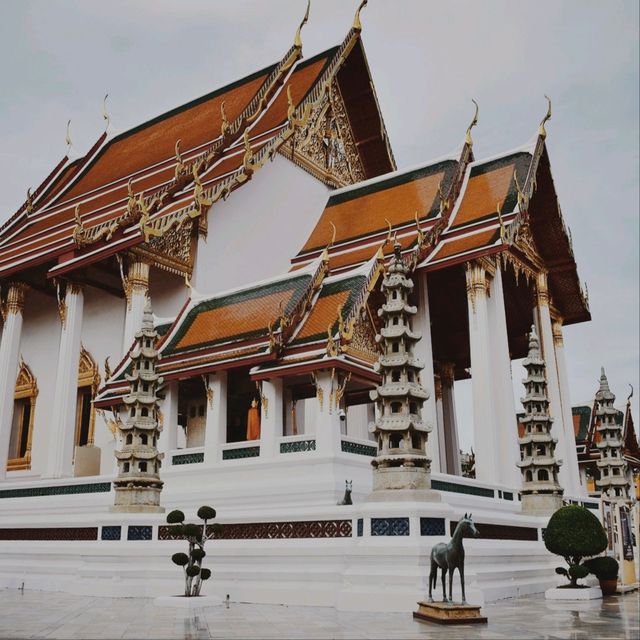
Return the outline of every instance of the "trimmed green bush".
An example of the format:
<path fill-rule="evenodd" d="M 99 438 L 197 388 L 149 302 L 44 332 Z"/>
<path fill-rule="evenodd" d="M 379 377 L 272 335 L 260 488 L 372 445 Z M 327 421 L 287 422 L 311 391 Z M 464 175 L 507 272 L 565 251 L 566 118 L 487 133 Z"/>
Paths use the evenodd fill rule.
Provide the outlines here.
<path fill-rule="evenodd" d="M 185 582 L 185 597 L 199 596 L 203 580 L 211 579 L 211 569 L 201 567 L 202 563 L 207 554 L 204 549 L 204 544 L 222 529 L 218 523 L 208 524 L 208 520 L 215 518 L 216 510 L 207 506 L 201 506 L 197 514 L 205 522 L 201 525 L 184 522 L 184 512 L 177 510 L 170 512 L 166 518 L 171 534 L 188 542 L 188 553 L 176 553 L 172 555 L 172 563 L 183 567 Z"/>
<path fill-rule="evenodd" d="M 577 580 L 586 577 L 590 570 L 581 563 L 583 558 L 597 555 L 606 549 L 608 542 L 605 530 L 595 515 L 586 508 L 576 505 L 569 505 L 558 510 L 551 516 L 544 535 L 544 542 L 547 550 L 564 558 L 569 566 L 568 571 L 560 567 L 556 569 L 556 573 L 564 575 L 570 579 L 572 587 L 577 587 Z"/>
<path fill-rule="evenodd" d="M 189 557 L 184 553 L 179 552 L 181 553 L 176 553 L 172 555 L 172 560 L 176 565 L 180 566 L 184 566 L 188 564 L 189 562 Z"/>
<path fill-rule="evenodd" d="M 208 520 L 216 518 L 216 510 L 210 507 L 205 505 L 200 508 L 197 513 L 198 517 L 204 520 Z"/>
<path fill-rule="evenodd" d="M 174 524 L 183 522 L 185 517 L 183 512 L 179 510 L 173 510 L 167 515 L 166 520 L 168 524 Z"/>
<path fill-rule="evenodd" d="M 600 580 L 614 580 L 618 578 L 619 564 L 615 558 L 608 556 L 599 556 L 585 561 L 584 565 L 588 568 L 589 572 L 594 575 Z"/>

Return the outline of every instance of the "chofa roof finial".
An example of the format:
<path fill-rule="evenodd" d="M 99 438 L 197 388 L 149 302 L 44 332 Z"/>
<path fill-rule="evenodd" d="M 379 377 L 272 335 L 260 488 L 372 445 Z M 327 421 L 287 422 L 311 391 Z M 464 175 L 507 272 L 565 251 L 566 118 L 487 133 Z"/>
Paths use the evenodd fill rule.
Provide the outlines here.
<path fill-rule="evenodd" d="M 475 106 L 475 112 L 472 120 L 466 131 L 465 142 L 467 145 L 472 146 L 473 142 L 471 135 L 471 129 L 478 124 L 478 114 L 479 110 L 478 103 L 473 98 L 472 101 Z"/>
<path fill-rule="evenodd" d="M 296 31 L 294 42 L 294 46 L 299 49 L 302 49 L 301 31 L 304 25 L 308 22 L 310 9 L 310 0 L 308 0 L 307 5 L 306 11 L 303 18 Z"/>
<path fill-rule="evenodd" d="M 107 132 L 109 128 L 110 124 L 110 117 L 107 111 L 106 104 L 109 95 L 108 93 L 104 95 L 103 103 L 103 107 L 102 114 L 103 118 L 105 121 L 105 132 Z"/>
<path fill-rule="evenodd" d="M 363 8 L 367 5 L 368 0 L 362 0 L 357 9 L 355 14 L 352 28 L 358 32 L 362 30 L 362 25 L 360 19 L 360 13 Z"/>
<path fill-rule="evenodd" d="M 545 128 L 545 123 L 550 120 L 552 115 L 551 102 L 550 98 L 545 94 L 545 97 L 548 102 L 548 108 L 546 113 L 539 126 L 538 135 L 543 139 L 545 139 L 547 135 Z"/>
<path fill-rule="evenodd" d="M 67 146 L 67 154 L 68 156 L 72 146 L 72 143 L 70 135 L 70 125 L 71 121 L 69 118 L 66 129 L 65 142 Z"/>

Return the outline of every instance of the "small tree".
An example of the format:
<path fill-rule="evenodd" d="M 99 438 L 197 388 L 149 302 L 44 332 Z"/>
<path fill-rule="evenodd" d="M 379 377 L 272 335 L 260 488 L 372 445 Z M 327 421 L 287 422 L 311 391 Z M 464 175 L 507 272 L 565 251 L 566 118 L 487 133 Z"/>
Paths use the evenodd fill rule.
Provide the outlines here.
<path fill-rule="evenodd" d="M 214 519 L 216 515 L 215 509 L 207 506 L 201 506 L 197 513 L 198 517 L 203 520 L 203 526 L 184 522 L 185 517 L 183 512 L 179 510 L 172 511 L 167 515 L 166 522 L 171 525 L 171 533 L 182 538 L 188 542 L 188 553 L 176 553 L 172 555 L 173 563 L 183 568 L 185 579 L 185 597 L 199 596 L 203 581 L 208 580 L 211 576 L 211 570 L 203 567 L 203 561 L 206 555 L 204 548 L 206 541 L 214 537 L 221 529 L 221 525 L 215 523 L 208 526 L 208 521 Z"/>
<path fill-rule="evenodd" d="M 570 587 L 578 587 L 577 580 L 586 577 L 590 570 L 582 562 L 583 558 L 595 556 L 606 549 L 608 542 L 606 533 L 596 516 L 587 509 L 576 505 L 571 505 L 560 508 L 552 515 L 545 531 L 544 540 L 546 548 L 553 553 L 562 556 L 570 568 L 557 567 L 555 572 L 570 579 Z"/>

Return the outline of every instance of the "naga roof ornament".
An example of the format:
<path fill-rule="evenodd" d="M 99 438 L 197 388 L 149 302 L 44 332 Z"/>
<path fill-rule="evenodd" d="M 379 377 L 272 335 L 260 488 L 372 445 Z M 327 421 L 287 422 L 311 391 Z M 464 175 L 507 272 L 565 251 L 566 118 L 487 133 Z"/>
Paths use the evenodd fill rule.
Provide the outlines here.
<path fill-rule="evenodd" d="M 473 145 L 473 141 L 471 136 L 471 132 L 472 128 L 478 124 L 478 116 L 479 110 L 478 103 L 473 98 L 472 101 L 475 106 L 475 112 L 473 118 L 466 131 L 465 139 L 465 143 L 471 147 Z"/>
<path fill-rule="evenodd" d="M 551 119 L 552 114 L 551 101 L 549 97 L 545 93 L 545 97 L 548 103 L 548 108 L 546 113 L 544 117 L 540 123 L 538 131 L 538 135 L 543 139 L 546 139 L 547 133 L 546 134 L 545 123 Z"/>

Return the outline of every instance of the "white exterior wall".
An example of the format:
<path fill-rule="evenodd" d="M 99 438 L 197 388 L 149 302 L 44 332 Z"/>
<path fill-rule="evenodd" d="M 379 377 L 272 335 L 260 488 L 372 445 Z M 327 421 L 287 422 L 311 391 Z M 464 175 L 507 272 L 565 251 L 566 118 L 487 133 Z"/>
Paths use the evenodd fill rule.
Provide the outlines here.
<path fill-rule="evenodd" d="M 219 292 L 286 272 L 290 267 L 290 259 L 296 255 L 315 226 L 330 193 L 327 187 L 283 157 L 276 155 L 273 161 L 254 174 L 250 182 L 232 194 L 227 201 L 221 201 L 213 205 L 208 215 L 208 238 L 199 240 L 192 284 L 201 293 Z"/>
<path fill-rule="evenodd" d="M 84 314 L 82 330 L 82 343 L 87 351 L 91 354 L 99 368 L 102 383 L 104 383 L 104 360 L 109 356 L 110 365 L 113 370 L 120 360 L 125 318 L 126 302 L 125 298 L 119 298 L 97 289 L 85 286 L 84 293 Z M 100 473 L 110 475 L 115 469 L 115 459 L 113 453 L 115 445 L 115 440 L 99 413 L 95 419 L 94 444 L 101 449 L 101 462 Z M 106 416 L 111 417 L 109 411 Z"/>
<path fill-rule="evenodd" d="M 46 463 L 46 453 L 51 443 L 49 442 L 51 409 L 54 403 L 55 393 L 55 375 L 60 339 L 61 327 L 57 309 L 57 301 L 53 298 L 31 289 L 26 294 L 21 337 L 19 351 L 25 362 L 31 369 L 37 381 L 38 391 L 35 408 L 32 441 L 32 458 L 30 470 L 9 472 L 6 479 L 17 478 L 26 475 L 42 475 Z"/>
<path fill-rule="evenodd" d="M 188 298 L 190 293 L 185 284 L 184 278 L 167 272 L 157 268 L 151 267 L 149 283 L 149 290 L 154 316 L 161 318 L 172 318 L 176 316 Z"/>

